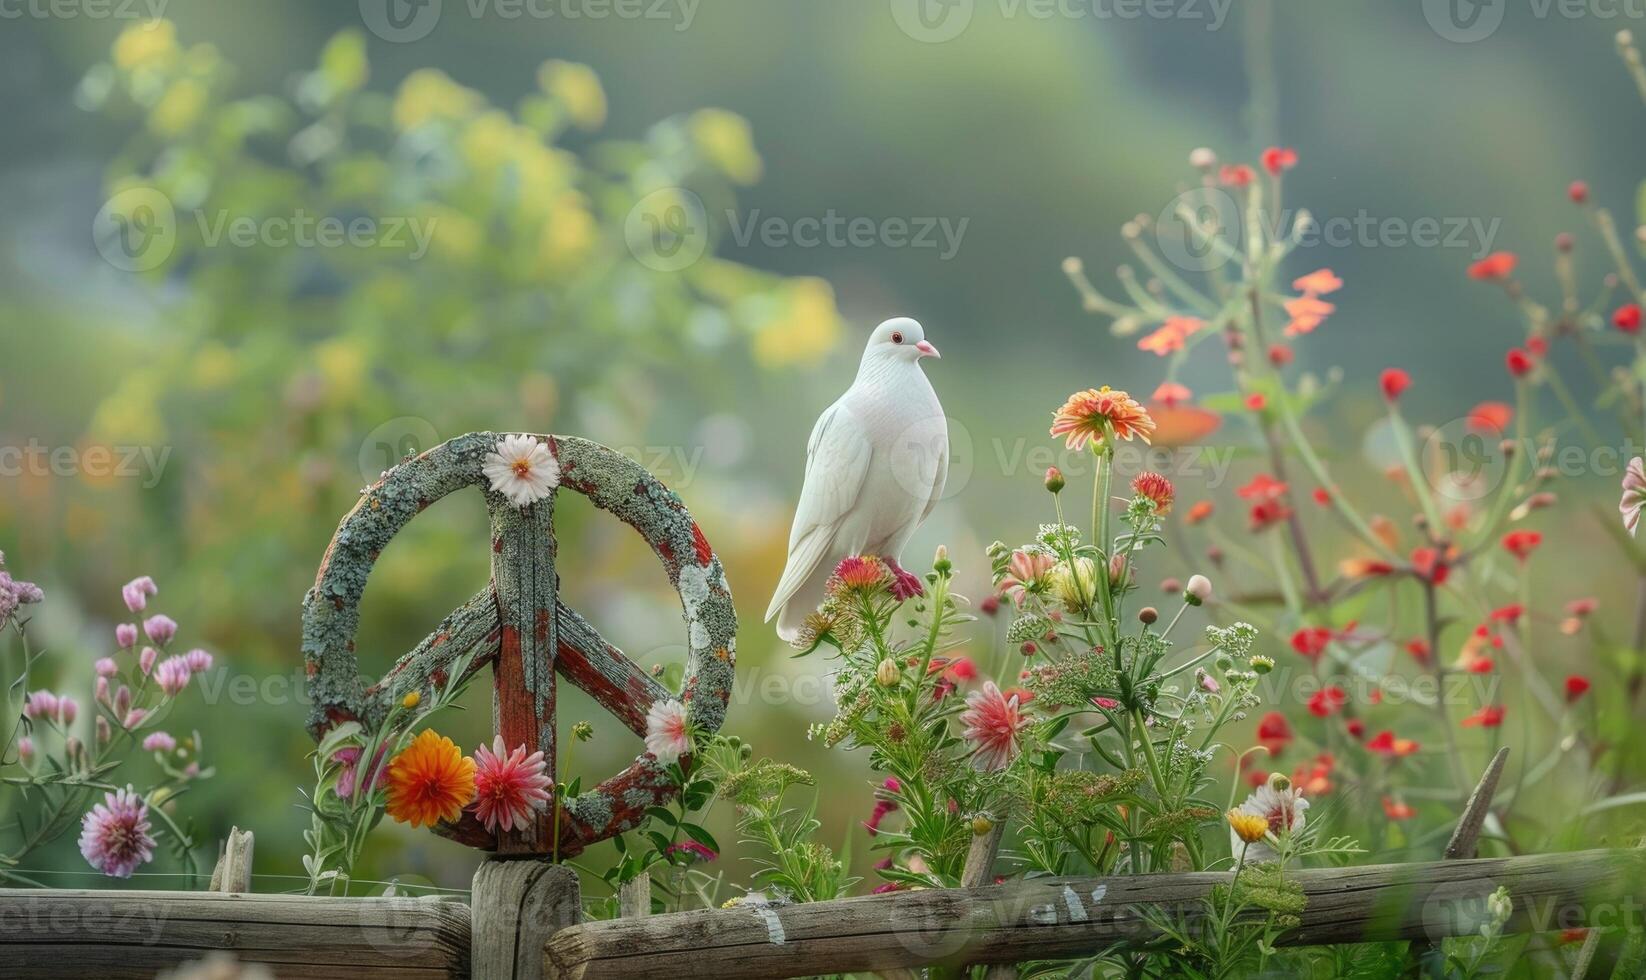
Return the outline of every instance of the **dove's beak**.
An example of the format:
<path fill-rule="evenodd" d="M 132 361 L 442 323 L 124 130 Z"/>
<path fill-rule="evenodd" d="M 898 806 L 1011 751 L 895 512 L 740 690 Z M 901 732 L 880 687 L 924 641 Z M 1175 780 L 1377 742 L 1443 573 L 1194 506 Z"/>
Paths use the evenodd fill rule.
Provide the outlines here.
<path fill-rule="evenodd" d="M 939 351 L 929 341 L 921 340 L 915 346 L 916 350 L 920 352 L 920 357 L 926 357 L 941 358 Z"/>

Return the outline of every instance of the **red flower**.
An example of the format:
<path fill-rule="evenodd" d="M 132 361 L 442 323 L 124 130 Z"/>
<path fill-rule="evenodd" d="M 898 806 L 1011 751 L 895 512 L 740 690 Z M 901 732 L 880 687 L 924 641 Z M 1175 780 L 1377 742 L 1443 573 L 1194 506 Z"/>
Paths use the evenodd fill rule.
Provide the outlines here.
<path fill-rule="evenodd" d="M 1271 711 L 1260 719 L 1257 730 L 1257 738 L 1272 754 L 1279 755 L 1294 738 L 1287 718 L 1279 712 Z"/>
<path fill-rule="evenodd" d="M 1238 188 L 1244 188 L 1250 185 L 1255 177 L 1255 172 L 1249 165 L 1240 164 L 1236 165 L 1225 165 L 1220 168 L 1219 175 L 1220 184 Z"/>
<path fill-rule="evenodd" d="M 1423 638 L 1414 638 L 1405 644 L 1406 651 L 1420 663 L 1427 663 L 1431 653 L 1430 644 Z"/>
<path fill-rule="evenodd" d="M 1211 516 L 1214 510 L 1214 505 L 1209 501 L 1201 500 L 1191 506 L 1184 518 L 1186 522 L 1191 525 L 1199 524 Z"/>
<path fill-rule="evenodd" d="M 1481 434 L 1498 435 L 1506 432 L 1513 416 L 1513 409 L 1508 404 L 1501 402 L 1489 401 L 1480 403 L 1471 410 L 1467 418 L 1469 428 Z"/>
<path fill-rule="evenodd" d="M 1383 730 L 1364 744 L 1367 750 L 1377 754 L 1393 757 L 1403 757 L 1415 753 L 1420 747 L 1419 743 L 1412 739 L 1398 738 L 1389 730 Z"/>
<path fill-rule="evenodd" d="M 1406 371 L 1396 368 L 1384 369 L 1380 376 L 1380 383 L 1385 399 L 1392 403 L 1411 385 L 1410 375 Z"/>
<path fill-rule="evenodd" d="M 1237 489 L 1237 495 L 1243 499 L 1276 499 L 1284 495 L 1288 488 L 1287 484 L 1272 477 L 1267 474 L 1260 473 L 1245 485 Z"/>
<path fill-rule="evenodd" d="M 1296 652 L 1312 660 L 1322 655 L 1333 637 L 1332 631 L 1324 627 L 1313 626 L 1297 630 L 1290 639 L 1290 644 Z"/>
<path fill-rule="evenodd" d="M 1415 811 L 1409 804 L 1386 795 L 1382 799 L 1382 806 L 1387 818 L 1393 820 L 1404 820 L 1409 819 L 1415 815 Z"/>
<path fill-rule="evenodd" d="M 1253 505 L 1249 512 L 1249 529 L 1254 532 L 1263 531 L 1288 518 L 1292 515 L 1292 511 L 1280 500 L 1265 500 Z"/>
<path fill-rule="evenodd" d="M 1342 688 L 1335 685 L 1331 685 L 1321 689 L 1311 696 L 1308 702 L 1308 711 L 1317 717 L 1327 717 L 1339 711 L 1347 702 L 1347 694 Z"/>
<path fill-rule="evenodd" d="M 1311 492 L 1311 496 L 1315 503 L 1321 506 L 1328 506 L 1331 502 L 1331 498 L 1330 494 L 1325 488 L 1317 487 Z"/>
<path fill-rule="evenodd" d="M 1505 356 L 1506 367 L 1512 377 L 1518 379 L 1523 377 L 1531 371 L 1535 365 L 1530 354 L 1519 348 L 1511 348 Z"/>
<path fill-rule="evenodd" d="M 1501 546 L 1522 562 L 1525 562 L 1542 541 L 1542 535 L 1539 531 L 1521 529 L 1505 534 L 1501 540 Z"/>
<path fill-rule="evenodd" d="M 1489 613 L 1488 620 L 1494 622 L 1506 622 L 1511 624 L 1516 623 L 1525 612 L 1524 606 L 1518 603 L 1514 603 L 1493 610 Z"/>
<path fill-rule="evenodd" d="M 1269 349 L 1268 358 L 1271 364 L 1276 367 L 1284 367 L 1293 362 L 1295 355 L 1290 347 L 1282 344 L 1276 344 Z"/>
<path fill-rule="evenodd" d="M 1260 392 L 1249 394 L 1244 400 L 1244 404 L 1247 409 L 1254 412 L 1261 412 L 1266 408 L 1267 402 L 1266 396 Z"/>
<path fill-rule="evenodd" d="M 1472 279 L 1501 281 L 1510 278 L 1519 260 L 1514 253 L 1502 251 L 1492 253 L 1468 267 L 1467 274 Z"/>
<path fill-rule="evenodd" d="M 1189 401 L 1193 397 L 1190 389 L 1181 384 L 1173 382 L 1163 382 L 1155 391 L 1152 396 L 1152 400 L 1170 408 Z"/>
<path fill-rule="evenodd" d="M 1449 568 L 1438 550 L 1430 547 L 1419 547 L 1412 551 L 1409 558 L 1413 571 L 1418 577 L 1438 586 L 1445 582 L 1449 574 Z"/>
<path fill-rule="evenodd" d="M 1589 191 L 1588 185 L 1584 181 L 1576 180 L 1569 184 L 1567 191 L 1568 196 L 1571 201 L 1578 204 L 1583 204 L 1587 202 Z"/>
<path fill-rule="evenodd" d="M 1638 304 L 1631 303 L 1617 309 L 1613 315 L 1613 324 L 1620 330 L 1626 333 L 1633 334 L 1639 331 L 1642 321 L 1642 310 Z"/>
<path fill-rule="evenodd" d="M 1565 681 L 1566 700 L 1570 703 L 1579 699 L 1591 688 L 1591 682 L 1585 677 L 1581 675 L 1569 675 Z"/>
<path fill-rule="evenodd" d="M 1346 721 L 1345 726 L 1346 732 L 1352 737 L 1358 740 L 1364 736 L 1365 730 L 1365 724 L 1361 719 L 1355 718 L 1351 718 Z"/>
<path fill-rule="evenodd" d="M 1133 479 L 1131 486 L 1136 495 L 1148 499 L 1154 503 L 1156 515 L 1163 516 L 1171 511 L 1175 495 L 1175 489 L 1168 478 L 1156 472 L 1144 471 Z"/>
<path fill-rule="evenodd" d="M 1505 712 L 1505 708 L 1501 706 L 1489 705 L 1461 720 L 1462 727 L 1497 727 L 1501 725 Z"/>
<path fill-rule="evenodd" d="M 1265 170 L 1272 175 L 1278 176 L 1283 172 L 1296 166 L 1298 162 L 1298 155 L 1294 148 L 1269 147 L 1261 154 L 1261 163 Z"/>

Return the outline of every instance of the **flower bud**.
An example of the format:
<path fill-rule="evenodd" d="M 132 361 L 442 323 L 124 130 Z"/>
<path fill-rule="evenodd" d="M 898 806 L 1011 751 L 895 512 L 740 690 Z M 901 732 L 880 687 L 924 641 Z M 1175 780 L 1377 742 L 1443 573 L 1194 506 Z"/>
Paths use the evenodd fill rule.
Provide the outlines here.
<path fill-rule="evenodd" d="M 1151 606 L 1146 606 L 1139 610 L 1138 617 L 1139 621 L 1145 625 L 1153 625 L 1158 619 L 1158 610 Z"/>
<path fill-rule="evenodd" d="M 952 565 L 946 545 L 939 545 L 936 550 L 934 557 L 933 568 L 940 576 L 947 576 L 952 569 Z"/>
<path fill-rule="evenodd" d="M 1161 581 L 1159 588 L 1162 593 L 1169 594 L 1180 593 L 1183 589 L 1183 583 L 1178 579 L 1174 577 L 1169 577 Z"/>
<path fill-rule="evenodd" d="M 1265 655 L 1253 655 L 1248 662 L 1249 666 L 1252 671 L 1260 675 L 1265 675 L 1271 672 L 1275 666 L 1275 662 L 1272 658 Z"/>
<path fill-rule="evenodd" d="M 1217 165 L 1218 158 L 1214 151 L 1206 147 L 1200 147 L 1191 151 L 1189 158 L 1190 165 L 1196 169 L 1204 171 L 1209 171 Z"/>
<path fill-rule="evenodd" d="M 888 688 L 897 686 L 901 680 L 902 674 L 899 664 L 893 658 L 886 658 L 879 663 L 876 673 L 877 682 L 882 686 Z"/>
<path fill-rule="evenodd" d="M 33 741 L 30 737 L 24 736 L 17 741 L 16 749 L 20 762 L 26 765 L 31 762 L 35 754 L 35 747 Z"/>
<path fill-rule="evenodd" d="M 590 741 L 594 735 L 594 730 L 592 724 L 587 721 L 579 721 L 572 726 L 571 733 L 576 740 L 583 742 Z"/>
<path fill-rule="evenodd" d="M 1283 792 L 1289 789 L 1291 785 L 1290 779 L 1282 773 L 1278 772 L 1271 773 L 1268 779 L 1268 784 L 1270 788 L 1277 792 Z"/>
<path fill-rule="evenodd" d="M 420 692 L 414 690 L 409 692 L 401 699 L 401 707 L 407 710 L 412 710 L 416 708 L 420 705 L 422 698 Z"/>
<path fill-rule="evenodd" d="M 1022 643 L 1020 649 L 1020 653 L 1026 657 L 1033 657 L 1038 651 L 1038 647 L 1033 641 Z"/>
<path fill-rule="evenodd" d="M 971 825 L 974 834 L 980 836 L 988 833 L 993 829 L 994 825 L 993 821 L 986 815 L 980 814 L 973 817 Z"/>
<path fill-rule="evenodd" d="M 1059 493 L 1067 485 L 1063 475 L 1058 467 L 1052 466 L 1047 469 L 1044 479 L 1045 489 L 1054 494 Z"/>
<path fill-rule="evenodd" d="M 1212 594 L 1212 585 L 1206 576 L 1199 574 L 1194 574 L 1188 581 L 1184 589 L 1184 599 L 1189 605 L 1198 606 L 1204 603 Z"/>

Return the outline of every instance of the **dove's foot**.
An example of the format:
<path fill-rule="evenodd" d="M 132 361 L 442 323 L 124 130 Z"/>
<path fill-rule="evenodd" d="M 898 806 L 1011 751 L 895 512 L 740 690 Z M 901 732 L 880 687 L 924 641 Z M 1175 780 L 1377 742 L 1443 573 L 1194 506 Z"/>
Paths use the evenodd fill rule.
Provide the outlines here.
<path fill-rule="evenodd" d="M 885 558 L 885 562 L 891 571 L 893 576 L 891 590 L 893 597 L 901 601 L 924 595 L 923 585 L 919 577 L 910 573 L 901 567 L 895 559 Z"/>

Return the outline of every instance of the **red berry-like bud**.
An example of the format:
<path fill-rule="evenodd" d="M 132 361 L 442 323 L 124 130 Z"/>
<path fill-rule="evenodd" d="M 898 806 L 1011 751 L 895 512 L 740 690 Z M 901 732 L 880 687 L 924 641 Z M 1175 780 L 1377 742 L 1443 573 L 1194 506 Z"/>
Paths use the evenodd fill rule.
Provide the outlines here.
<path fill-rule="evenodd" d="M 1583 204 L 1587 202 L 1589 194 L 1589 188 L 1585 181 L 1578 180 L 1572 182 L 1567 189 L 1568 196 L 1572 202 L 1579 204 Z"/>

